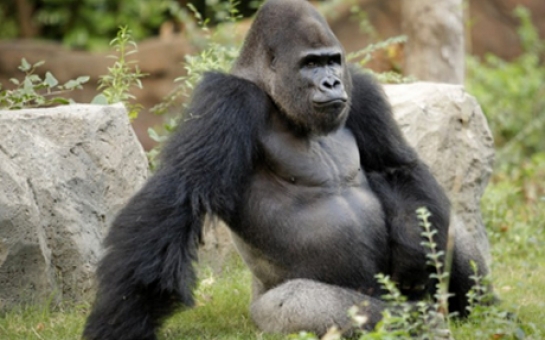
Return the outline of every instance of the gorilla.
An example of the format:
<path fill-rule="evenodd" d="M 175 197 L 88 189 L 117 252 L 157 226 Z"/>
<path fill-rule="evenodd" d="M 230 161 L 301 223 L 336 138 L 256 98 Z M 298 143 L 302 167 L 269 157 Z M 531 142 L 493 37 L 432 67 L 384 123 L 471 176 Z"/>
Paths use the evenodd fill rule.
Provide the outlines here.
<path fill-rule="evenodd" d="M 342 47 L 322 16 L 306 0 L 269 0 L 259 10 L 230 74 L 208 72 L 195 90 L 186 113 L 191 117 L 181 125 L 163 148 L 160 168 L 118 214 L 105 240 L 106 251 L 97 269 L 98 293 L 82 336 L 89 340 L 151 340 L 164 319 L 179 308 L 193 306 L 192 292 L 196 284 L 195 263 L 205 215 L 214 216 L 228 224 L 239 253 L 251 271 L 253 280 L 250 314 L 257 326 L 265 332 L 289 333 L 304 330 L 322 334 L 331 326 L 349 324 L 347 309 L 357 304 L 368 320 L 364 327 L 371 329 L 380 319 L 386 303 L 380 299 L 383 293 L 374 276 L 378 273 L 388 274 L 411 300 L 421 300 L 433 293 L 435 284 L 430 278 L 416 209 L 424 206 L 432 213 L 430 221 L 437 232 L 435 239 L 440 250 L 446 250 L 450 217 L 450 204 L 441 186 L 402 135 L 392 116 L 391 109 L 380 87 L 371 76 L 347 65 Z M 451 274 L 451 310 L 466 314 L 466 293 L 470 288 L 471 260 L 475 261 L 484 275 L 487 271 L 483 258 L 477 253 L 466 252 L 471 246 L 455 244 Z"/>

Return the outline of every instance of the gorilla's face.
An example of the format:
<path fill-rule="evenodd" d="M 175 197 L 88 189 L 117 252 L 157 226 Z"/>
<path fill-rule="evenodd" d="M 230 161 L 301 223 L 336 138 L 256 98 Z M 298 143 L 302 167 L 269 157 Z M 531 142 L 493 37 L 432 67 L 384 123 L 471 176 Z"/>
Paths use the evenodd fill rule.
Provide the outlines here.
<path fill-rule="evenodd" d="M 342 126 L 347 118 L 350 102 L 351 80 L 345 65 L 344 51 L 322 16 L 306 1 L 296 0 L 268 0 L 259 11 L 249 32 L 234 69 L 233 73 L 246 78 L 256 83 L 272 98 L 282 115 L 298 130 L 306 134 L 326 134 Z"/>
<path fill-rule="evenodd" d="M 314 134 L 326 134 L 336 129 L 344 123 L 347 117 L 348 97 L 345 84 L 349 83 L 344 65 L 343 50 L 337 46 L 302 49 L 297 53 L 292 53 L 286 58 L 275 58 L 276 62 L 272 66 L 274 74 L 271 89 L 271 96 L 285 115 L 301 129 Z"/>

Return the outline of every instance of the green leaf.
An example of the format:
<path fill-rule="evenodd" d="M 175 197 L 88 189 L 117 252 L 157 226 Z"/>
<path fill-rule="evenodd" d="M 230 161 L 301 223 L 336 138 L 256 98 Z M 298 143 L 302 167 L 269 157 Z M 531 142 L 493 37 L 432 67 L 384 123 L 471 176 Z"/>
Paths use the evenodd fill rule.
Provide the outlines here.
<path fill-rule="evenodd" d="M 33 74 L 29 74 L 31 75 L 27 75 L 26 78 L 27 79 L 31 82 L 34 83 L 41 83 L 42 81 L 42 80 L 39 75 Z"/>
<path fill-rule="evenodd" d="M 102 94 L 97 94 L 99 95 L 95 96 L 91 102 L 91 104 L 103 105 L 107 105 L 108 103 L 107 97 Z"/>
<path fill-rule="evenodd" d="M 25 94 L 32 93 L 34 93 L 34 86 L 30 78 L 29 77 L 25 77 L 23 85 L 24 83 L 23 89 Z"/>
<path fill-rule="evenodd" d="M 30 70 L 31 68 L 31 66 L 25 58 L 22 58 L 21 63 L 21 65 L 19 67 L 20 70 L 26 72 Z"/>
<path fill-rule="evenodd" d="M 56 104 L 65 105 L 70 104 L 70 100 L 65 98 L 59 97 L 57 97 L 52 99 L 51 98 L 50 102 Z"/>
<path fill-rule="evenodd" d="M 76 79 L 76 80 L 79 84 L 83 84 L 89 81 L 90 77 L 88 76 L 81 76 Z"/>
<path fill-rule="evenodd" d="M 72 90 L 81 86 L 76 80 L 70 80 L 64 84 L 63 87 L 64 88 L 67 90 Z"/>
<path fill-rule="evenodd" d="M 45 80 L 44 80 L 47 85 L 51 88 L 55 87 L 59 83 L 57 79 L 48 71 L 45 75 Z"/>
<path fill-rule="evenodd" d="M 148 128 L 148 134 L 151 139 L 155 141 L 160 143 L 164 142 L 167 138 L 167 136 L 161 136 L 152 128 Z"/>
<path fill-rule="evenodd" d="M 45 64 L 45 61 L 39 61 L 32 66 L 35 68 L 39 67 Z"/>

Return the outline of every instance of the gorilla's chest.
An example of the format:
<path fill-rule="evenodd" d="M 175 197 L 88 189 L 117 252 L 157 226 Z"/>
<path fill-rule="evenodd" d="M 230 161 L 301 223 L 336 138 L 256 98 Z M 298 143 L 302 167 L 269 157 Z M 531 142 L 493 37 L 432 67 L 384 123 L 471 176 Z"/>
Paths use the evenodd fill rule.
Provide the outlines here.
<path fill-rule="evenodd" d="M 386 245 L 386 232 L 381 204 L 369 186 L 364 173 L 359 166 L 359 153 L 352 133 L 344 128 L 326 136 L 304 139 L 281 129 L 272 129 L 269 133 L 265 133 L 262 139 L 263 157 L 253 177 L 242 212 L 240 226 L 233 228 L 237 235 L 235 241 L 241 254 L 253 272 L 264 284 L 272 286 L 288 278 L 302 277 L 317 279 L 326 282 L 357 286 L 371 284 L 373 276 L 378 271 L 377 256 Z"/>
<path fill-rule="evenodd" d="M 309 138 L 302 138 L 285 131 L 272 131 L 264 136 L 262 143 L 264 151 L 265 161 L 264 166 L 268 172 L 278 180 L 304 187 L 317 187 L 334 189 L 361 184 L 362 177 L 358 176 L 360 172 L 360 162 L 359 153 L 353 136 L 348 129 L 341 129 L 326 136 L 320 136 Z"/>

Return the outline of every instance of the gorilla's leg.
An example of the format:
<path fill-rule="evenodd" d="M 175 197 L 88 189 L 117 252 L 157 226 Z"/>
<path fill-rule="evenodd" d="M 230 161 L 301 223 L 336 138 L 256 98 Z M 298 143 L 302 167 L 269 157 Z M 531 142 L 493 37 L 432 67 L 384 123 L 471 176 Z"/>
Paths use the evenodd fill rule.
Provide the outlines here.
<path fill-rule="evenodd" d="M 381 311 L 385 308 L 385 303 L 352 290 L 307 279 L 294 279 L 286 282 L 266 292 L 258 297 L 254 296 L 254 300 L 251 305 L 250 312 L 252 318 L 259 328 L 265 332 L 280 333 L 292 333 L 302 331 L 309 331 L 322 336 L 330 327 L 335 325 L 342 329 L 350 327 L 352 322 L 348 315 L 349 308 L 355 305 L 361 306 L 358 315 L 365 315 L 368 319 L 365 328 L 372 329 L 381 318 Z"/>

